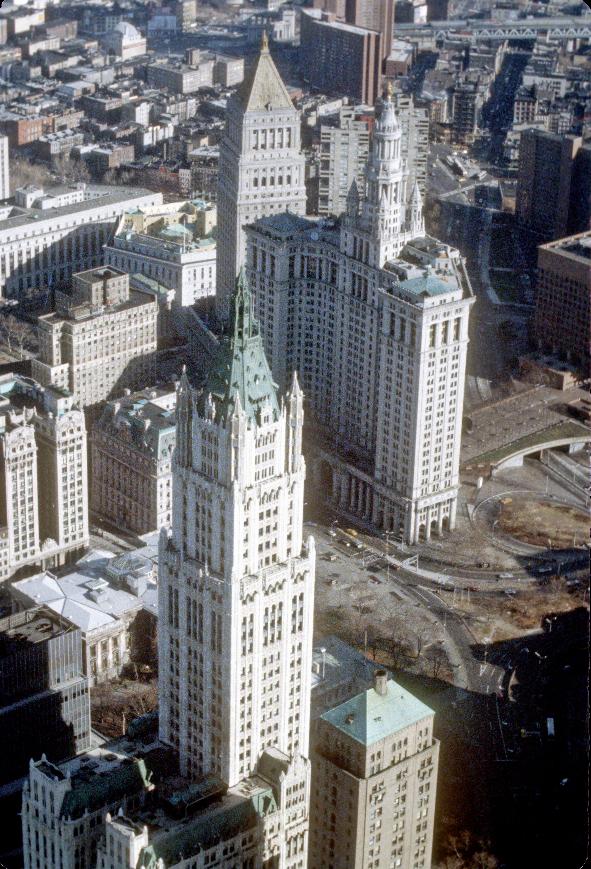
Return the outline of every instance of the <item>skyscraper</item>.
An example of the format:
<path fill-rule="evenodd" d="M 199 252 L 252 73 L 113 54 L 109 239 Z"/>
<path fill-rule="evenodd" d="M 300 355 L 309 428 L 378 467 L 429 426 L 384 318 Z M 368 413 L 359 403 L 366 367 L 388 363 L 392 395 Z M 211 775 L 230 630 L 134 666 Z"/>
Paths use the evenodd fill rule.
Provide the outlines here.
<path fill-rule="evenodd" d="M 130 758 L 128 748 L 108 747 L 68 766 L 68 774 L 43 760 L 31 764 L 29 780 L 23 791 L 23 838 L 26 869 L 77 865 L 82 869 L 129 869 L 130 865 L 183 869 L 190 865 L 285 869 L 306 869 L 310 789 L 309 736 L 315 548 L 313 539 L 302 540 L 303 496 L 305 466 L 301 451 L 303 397 L 295 375 L 284 399 L 278 396 L 265 356 L 248 289 L 242 276 L 230 304 L 230 333 L 222 339 L 204 391 L 194 392 L 183 375 L 177 399 L 177 443 L 173 471 L 173 532 L 162 531 L 159 556 L 159 730 L 158 755 L 168 758 L 157 783 L 146 771 L 151 761 L 144 742 Z M 41 799 L 46 799 L 47 811 L 40 812 Z M 98 843 L 98 861 L 91 848 Z M 116 815 L 119 808 L 131 817 Z"/>
<path fill-rule="evenodd" d="M 173 524 L 170 538 L 163 532 L 160 555 L 159 672 L 170 674 L 160 695 L 160 730 L 162 740 L 178 749 L 181 769 L 185 774 L 200 775 L 213 772 L 231 787 L 256 771 L 258 760 L 266 748 L 277 748 L 288 758 L 307 757 L 308 743 L 314 572 L 314 543 L 301 541 L 305 466 L 301 451 L 303 398 L 295 375 L 285 401 L 279 400 L 253 314 L 250 293 L 241 274 L 230 312 L 231 334 L 223 340 L 203 393 L 195 395 L 184 376 L 177 401 L 177 447 L 173 473 Z"/>
<path fill-rule="evenodd" d="M 387 530 L 394 530 L 410 542 L 454 526 L 459 476 L 459 457 L 469 310 L 474 297 L 458 251 L 424 235 L 420 187 L 410 178 L 401 154 L 401 132 L 393 103 L 388 95 L 375 128 L 363 202 L 355 183 L 348 194 L 347 211 L 338 229 L 292 215 L 269 216 L 248 228 L 248 269 L 266 349 L 276 381 L 285 387 L 294 369 L 298 371 L 308 398 L 311 458 L 320 493 L 335 507 Z"/>
<path fill-rule="evenodd" d="M 225 315 L 238 273 L 245 260 L 246 243 L 243 226 L 266 215 L 288 211 L 304 215 L 306 205 L 305 162 L 300 150 L 300 118 L 270 55 L 267 41 L 264 37 L 259 58 L 237 92 L 228 101 L 226 131 L 220 149 L 218 201 L 218 222 L 217 302 L 219 311 Z"/>

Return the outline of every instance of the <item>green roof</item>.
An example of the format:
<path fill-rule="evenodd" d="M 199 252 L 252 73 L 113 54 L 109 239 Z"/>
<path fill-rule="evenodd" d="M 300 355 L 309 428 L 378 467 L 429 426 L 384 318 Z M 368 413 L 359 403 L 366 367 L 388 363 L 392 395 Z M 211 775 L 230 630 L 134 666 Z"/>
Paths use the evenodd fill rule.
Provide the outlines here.
<path fill-rule="evenodd" d="M 393 680 L 388 680 L 387 685 L 387 692 L 383 695 L 371 688 L 348 701 L 323 714 L 321 718 L 365 746 L 369 746 L 394 734 L 406 727 L 434 714 L 433 710 Z"/>
<path fill-rule="evenodd" d="M 124 797 L 144 790 L 149 786 L 151 779 L 151 773 L 148 769 L 144 760 L 138 758 L 131 760 L 125 760 L 119 765 L 103 773 L 81 772 L 72 777 L 72 790 L 66 794 L 61 808 L 61 817 L 75 819 L 83 816 L 85 811 L 92 812 L 99 810 Z"/>
<path fill-rule="evenodd" d="M 190 857 L 213 847 L 217 844 L 228 840 L 239 834 L 255 828 L 260 817 L 278 809 L 271 788 L 221 809 L 217 812 L 207 811 L 182 827 L 171 830 L 159 837 L 141 852 L 138 869 L 153 869 L 161 858 L 167 866 L 172 866 Z"/>
<path fill-rule="evenodd" d="M 418 296 L 434 296 L 451 293 L 458 288 L 447 283 L 432 275 L 412 278 L 401 282 L 398 287 Z"/>
<path fill-rule="evenodd" d="M 252 422 L 259 423 L 259 412 L 266 406 L 270 409 L 274 419 L 278 419 L 279 409 L 276 387 L 266 358 L 258 324 L 252 313 L 252 298 L 242 270 L 237 281 L 236 290 L 231 300 L 230 320 L 231 334 L 224 336 L 220 342 L 217 354 L 208 376 L 202 400 L 206 402 L 210 394 L 222 419 L 231 416 L 238 404 Z"/>

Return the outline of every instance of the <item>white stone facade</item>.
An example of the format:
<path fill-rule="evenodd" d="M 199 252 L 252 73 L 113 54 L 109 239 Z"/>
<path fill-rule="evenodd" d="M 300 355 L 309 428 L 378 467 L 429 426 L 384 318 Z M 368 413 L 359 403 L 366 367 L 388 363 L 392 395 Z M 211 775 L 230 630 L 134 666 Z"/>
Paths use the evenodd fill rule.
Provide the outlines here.
<path fill-rule="evenodd" d="M 301 449 L 304 399 L 295 378 L 283 404 L 278 402 L 250 308 L 249 294 L 239 292 L 232 304 L 235 325 L 233 339 L 220 347 L 216 374 L 199 400 L 184 380 L 177 401 L 177 447 L 173 477 L 173 535 L 163 534 L 160 555 L 159 673 L 170 674 L 160 698 L 160 739 L 178 749 L 182 773 L 200 776 L 211 771 L 232 787 L 256 773 L 264 751 L 277 750 L 290 761 L 288 777 L 297 774 L 298 812 L 289 812 L 290 799 L 281 803 L 284 828 L 278 838 L 281 867 L 305 866 L 307 842 L 308 753 L 314 578 L 314 541 L 302 541 L 303 494 L 305 470 Z"/>
<path fill-rule="evenodd" d="M 154 380 L 157 340 L 158 300 L 151 294 L 129 289 L 129 276 L 112 268 L 98 268 L 74 275 L 72 293 L 56 295 L 56 313 L 41 316 L 38 321 L 39 357 L 33 361 L 33 374 L 40 383 L 68 389 L 81 407 L 93 406 L 107 399 L 115 392 L 123 392 L 124 388 L 137 388 Z"/>
<path fill-rule="evenodd" d="M 233 292 L 237 275 L 245 261 L 246 251 L 245 225 L 263 216 L 288 211 L 298 214 L 305 214 L 306 197 L 304 156 L 300 153 L 300 117 L 280 77 L 264 41 L 259 59 L 239 90 L 228 101 L 226 130 L 220 149 L 218 200 L 218 263 L 216 296 L 221 312 L 227 313 L 228 300 Z"/>
<path fill-rule="evenodd" d="M 33 410 L 22 409 L 5 398 L 0 409 L 0 537 L 1 541 L 0 578 L 5 578 L 26 564 L 60 565 L 67 556 L 81 552 L 88 543 L 88 495 L 85 422 L 83 412 L 72 407 L 72 396 L 55 394 L 53 390 L 45 390 L 31 380 L 6 374 L 3 378 L 4 395 L 23 396 L 36 402 Z"/>
<path fill-rule="evenodd" d="M 17 297 L 29 291 L 41 293 L 59 281 L 68 280 L 73 273 L 99 265 L 102 261 L 103 245 L 108 241 L 119 217 L 131 207 L 162 204 L 162 194 L 136 188 L 110 187 L 91 185 L 85 188 L 81 187 L 45 191 L 36 189 L 30 197 L 17 197 L 16 206 L 9 205 L 0 207 L 0 296 Z"/>
<path fill-rule="evenodd" d="M 216 240 L 210 235 L 216 220 L 207 220 L 208 213 L 205 204 L 202 209 L 188 202 L 180 202 L 133 212 L 121 218 L 112 241 L 105 248 L 105 263 L 131 273 L 141 273 L 176 291 L 174 305 L 182 307 L 193 305 L 198 299 L 216 294 Z M 202 224 L 208 236 L 201 239 L 199 230 Z M 154 227 L 163 225 L 164 229 L 157 232 Z M 215 209 L 210 209 L 214 215 Z"/>
<path fill-rule="evenodd" d="M 416 182 L 407 190 L 408 177 L 400 155 L 400 131 L 392 103 L 388 98 L 376 128 L 367 174 L 367 193 L 360 212 L 360 197 L 354 184 L 348 197 L 348 211 L 338 228 L 289 215 L 267 218 L 248 228 L 248 271 L 266 349 L 275 379 L 284 388 L 294 370 L 298 371 L 308 400 L 317 458 L 313 468 L 333 506 L 412 541 L 454 525 L 459 475 L 459 458 L 469 310 L 473 299 L 459 252 L 424 236 L 421 195 Z"/>

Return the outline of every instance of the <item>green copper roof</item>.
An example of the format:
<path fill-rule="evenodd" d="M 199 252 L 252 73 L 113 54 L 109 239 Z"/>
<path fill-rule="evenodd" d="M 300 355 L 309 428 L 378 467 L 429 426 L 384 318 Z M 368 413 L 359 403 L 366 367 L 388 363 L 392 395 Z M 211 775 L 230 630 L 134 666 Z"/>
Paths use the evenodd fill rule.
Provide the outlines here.
<path fill-rule="evenodd" d="M 394 734 L 408 726 L 434 714 L 432 710 L 409 692 L 391 679 L 387 683 L 387 694 L 381 695 L 373 687 L 324 714 L 320 717 L 365 746 L 371 745 Z"/>
<path fill-rule="evenodd" d="M 72 790 L 66 794 L 61 808 L 61 817 L 75 819 L 81 817 L 86 810 L 92 812 L 109 805 L 125 796 L 143 791 L 150 785 L 151 775 L 144 760 L 136 759 L 125 761 L 108 771 L 102 773 L 82 772 L 75 775 L 72 779 Z"/>
<path fill-rule="evenodd" d="M 238 400 L 241 408 L 252 422 L 259 422 L 259 413 L 265 405 L 269 407 L 274 418 L 278 418 L 279 410 L 277 392 L 265 354 L 258 324 L 253 315 L 251 294 L 242 270 L 237 280 L 236 290 L 231 300 L 230 321 L 231 333 L 221 340 L 216 358 L 209 373 L 201 402 L 206 402 L 210 394 L 220 417 L 227 418 L 234 412 Z"/>
<path fill-rule="evenodd" d="M 170 831 L 156 838 L 154 842 L 142 850 L 137 869 L 155 869 L 158 859 L 163 859 L 165 866 L 173 866 L 188 858 L 207 850 L 239 834 L 255 828 L 260 817 L 278 809 L 271 788 L 227 807 L 221 807 L 219 811 L 207 811 L 181 827 Z"/>

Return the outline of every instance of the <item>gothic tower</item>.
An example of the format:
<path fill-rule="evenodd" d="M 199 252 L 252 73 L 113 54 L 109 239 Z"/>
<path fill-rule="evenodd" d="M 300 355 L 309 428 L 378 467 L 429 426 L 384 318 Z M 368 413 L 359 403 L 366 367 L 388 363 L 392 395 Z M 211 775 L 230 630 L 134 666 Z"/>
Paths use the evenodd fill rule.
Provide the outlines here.
<path fill-rule="evenodd" d="M 301 450 L 304 399 L 295 376 L 284 400 L 279 398 L 267 363 L 257 322 L 253 318 L 251 296 L 241 272 L 230 305 L 230 333 L 222 342 L 204 390 L 196 394 L 183 374 L 177 404 L 177 443 L 173 472 L 173 520 L 171 533 L 162 532 L 160 548 L 159 633 L 160 711 L 160 738 L 178 750 L 182 772 L 193 777 L 214 773 L 231 787 L 255 773 L 264 752 L 277 751 L 303 773 L 307 785 L 315 553 L 313 538 L 302 541 L 305 465 Z"/>
<path fill-rule="evenodd" d="M 261 217 L 288 211 L 305 215 L 306 202 L 304 158 L 300 151 L 300 117 L 272 60 L 265 35 L 259 57 L 240 89 L 228 101 L 226 130 L 220 149 L 218 200 L 217 273 L 216 302 L 220 315 L 227 316 L 229 298 L 233 291 L 237 275 L 245 260 L 246 242 L 243 227 Z"/>

